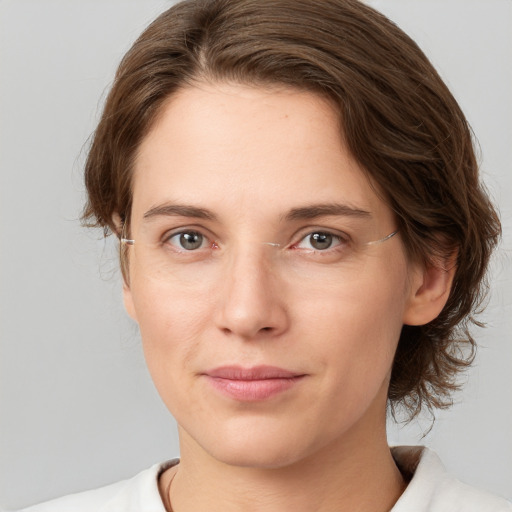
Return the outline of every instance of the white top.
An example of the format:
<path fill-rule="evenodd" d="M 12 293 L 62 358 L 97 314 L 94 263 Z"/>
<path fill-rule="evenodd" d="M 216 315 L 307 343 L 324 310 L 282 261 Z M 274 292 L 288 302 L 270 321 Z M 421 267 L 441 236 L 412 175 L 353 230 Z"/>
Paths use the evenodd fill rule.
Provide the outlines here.
<path fill-rule="evenodd" d="M 425 447 L 392 447 L 392 452 L 397 464 L 404 475 L 413 475 L 405 491 L 393 508 L 391 512 L 512 512 L 512 504 L 503 499 L 464 484 L 449 475 L 436 454 Z M 71 495 L 27 508 L 19 512 L 166 512 L 158 488 L 158 476 L 166 469 L 178 463 L 178 458 L 164 463 L 156 465 L 140 473 L 134 477 L 102 488 Z"/>

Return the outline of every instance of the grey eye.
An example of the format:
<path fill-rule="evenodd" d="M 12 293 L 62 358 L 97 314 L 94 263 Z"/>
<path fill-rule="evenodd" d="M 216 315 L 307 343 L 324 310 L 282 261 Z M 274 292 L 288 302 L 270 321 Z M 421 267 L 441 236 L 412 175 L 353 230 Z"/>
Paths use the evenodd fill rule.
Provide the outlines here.
<path fill-rule="evenodd" d="M 203 247 L 205 240 L 204 236 L 201 233 L 193 231 L 187 231 L 185 232 L 177 233 L 171 237 L 170 236 L 169 242 L 173 245 L 179 249 L 184 249 L 188 251 L 192 251 Z"/>
<path fill-rule="evenodd" d="M 309 236 L 310 244 L 314 249 L 319 250 L 323 250 L 327 249 L 331 247 L 333 243 L 333 235 L 326 233 L 316 232 L 318 233 L 313 233 Z"/>

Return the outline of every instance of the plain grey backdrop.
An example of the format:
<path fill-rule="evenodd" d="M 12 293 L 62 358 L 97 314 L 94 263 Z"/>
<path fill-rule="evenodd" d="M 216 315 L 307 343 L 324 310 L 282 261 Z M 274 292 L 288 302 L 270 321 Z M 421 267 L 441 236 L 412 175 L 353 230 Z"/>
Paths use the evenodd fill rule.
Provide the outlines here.
<path fill-rule="evenodd" d="M 119 59 L 148 22 L 173 3 L 160 0 L 2 0 L 0 8 L 0 507 L 14 508 L 128 477 L 150 465 L 179 454 L 175 425 L 156 394 L 144 365 L 137 328 L 127 317 L 122 309 L 115 243 L 101 240 L 101 233 L 81 228 L 78 221 L 83 195 L 81 176 L 85 144 L 100 114 L 102 103 Z M 491 302 L 484 317 L 490 327 L 476 333 L 481 348 L 464 392 L 456 396 L 454 409 L 439 414 L 432 431 L 421 439 L 430 422 L 425 417 L 405 427 L 389 425 L 391 443 L 426 443 L 436 449 L 450 470 L 469 483 L 512 498 L 512 205 L 512 1 L 506 0 L 377 0 L 369 2 L 392 18 L 419 42 L 446 80 L 465 111 L 481 144 L 482 175 L 500 208 L 504 225 L 504 240 L 493 265 Z"/>

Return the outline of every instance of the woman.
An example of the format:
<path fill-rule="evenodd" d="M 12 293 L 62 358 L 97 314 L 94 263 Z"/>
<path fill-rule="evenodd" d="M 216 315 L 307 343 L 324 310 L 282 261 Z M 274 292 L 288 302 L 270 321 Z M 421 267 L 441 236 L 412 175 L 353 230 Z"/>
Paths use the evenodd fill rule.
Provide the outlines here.
<path fill-rule="evenodd" d="M 148 367 L 161 397 L 179 424 L 181 458 L 137 475 L 133 480 L 35 507 L 33 511 L 54 510 L 357 510 L 366 511 L 511 510 L 505 501 L 465 486 L 445 474 L 435 455 L 425 449 L 388 448 L 385 429 L 386 408 L 404 406 L 412 416 L 421 409 L 447 406 L 457 373 L 471 362 L 474 343 L 466 327 L 482 296 L 482 284 L 489 257 L 500 233 L 499 221 L 479 183 L 470 132 L 458 105 L 416 45 L 384 17 L 357 1 L 185 1 L 163 14 L 145 31 L 122 61 L 85 165 L 88 199 L 84 219 L 119 236 L 126 310 L 139 324 Z"/>

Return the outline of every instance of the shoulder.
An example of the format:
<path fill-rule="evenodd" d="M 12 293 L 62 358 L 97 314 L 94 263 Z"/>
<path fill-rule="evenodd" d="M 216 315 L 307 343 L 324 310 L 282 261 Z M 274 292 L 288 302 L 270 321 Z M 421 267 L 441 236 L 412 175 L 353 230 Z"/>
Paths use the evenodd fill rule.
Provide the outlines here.
<path fill-rule="evenodd" d="M 391 512 L 409 512 L 413 510 L 417 512 L 512 512 L 512 504 L 504 499 L 463 483 L 452 476 L 447 472 L 437 455 L 432 451 L 423 447 L 403 447 L 391 448 L 396 462 L 402 472 L 413 476 L 405 491 Z"/>
<path fill-rule="evenodd" d="M 158 476 L 166 469 L 175 464 L 179 461 L 175 459 L 164 463 L 155 465 L 143 471 L 132 478 L 103 487 L 70 495 L 26 508 L 18 512 L 145 512 L 165 512 L 158 489 Z"/>

